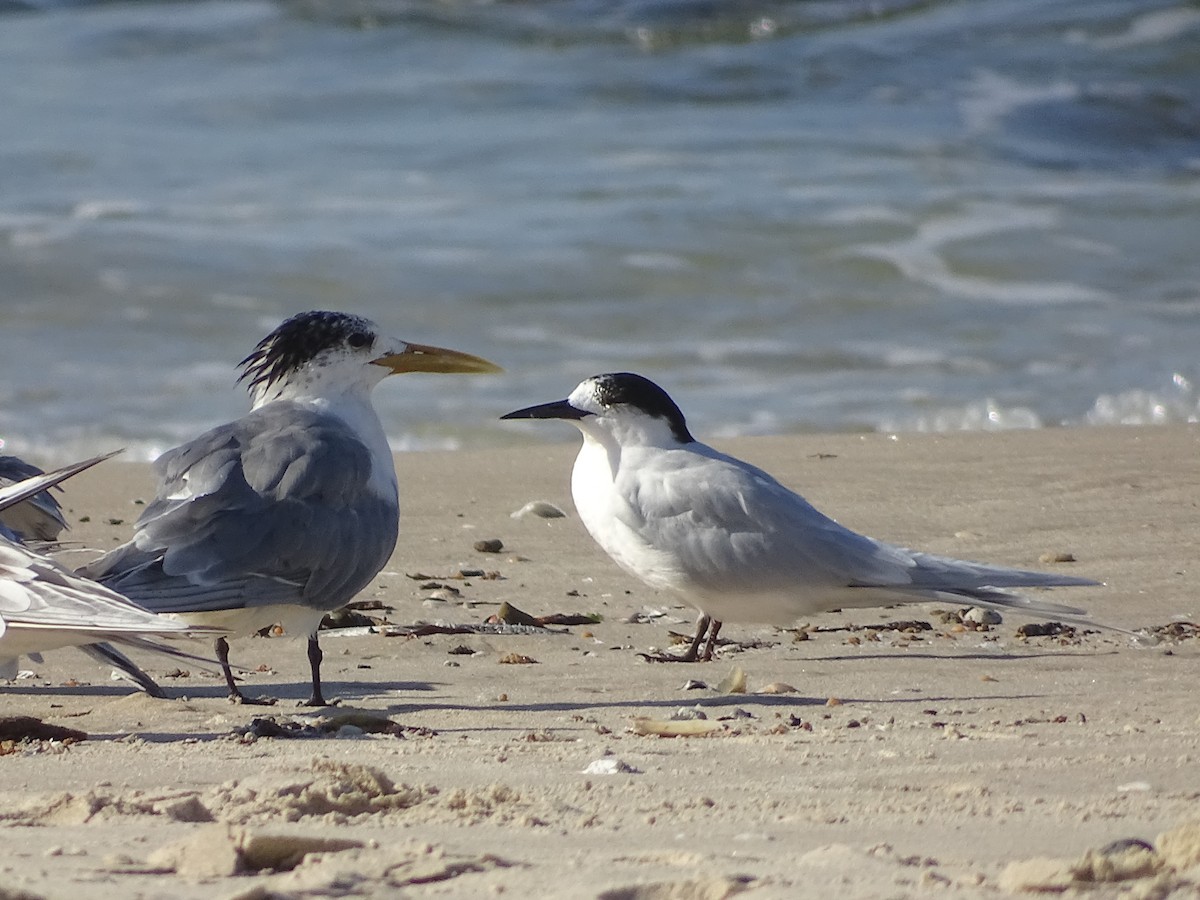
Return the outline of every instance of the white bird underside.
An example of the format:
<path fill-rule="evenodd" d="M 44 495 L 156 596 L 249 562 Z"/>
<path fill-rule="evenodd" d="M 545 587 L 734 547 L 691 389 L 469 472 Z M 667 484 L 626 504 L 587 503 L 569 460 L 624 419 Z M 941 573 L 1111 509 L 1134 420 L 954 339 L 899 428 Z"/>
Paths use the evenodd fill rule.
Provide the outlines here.
<path fill-rule="evenodd" d="M 225 631 L 231 637 L 252 635 L 275 626 L 280 626 L 286 638 L 304 638 L 316 633 L 327 611 L 320 608 L 289 603 L 265 604 L 204 612 L 160 613 L 161 617 L 195 626 Z"/>

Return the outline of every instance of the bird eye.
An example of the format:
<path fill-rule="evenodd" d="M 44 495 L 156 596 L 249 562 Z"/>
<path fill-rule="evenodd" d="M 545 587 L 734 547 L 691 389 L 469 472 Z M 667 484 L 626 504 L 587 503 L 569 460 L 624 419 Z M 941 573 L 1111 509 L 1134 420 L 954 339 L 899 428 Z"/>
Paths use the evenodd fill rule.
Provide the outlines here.
<path fill-rule="evenodd" d="M 366 346 L 370 343 L 370 337 L 362 332 L 356 332 L 349 335 L 347 342 L 349 346 L 356 349 Z"/>

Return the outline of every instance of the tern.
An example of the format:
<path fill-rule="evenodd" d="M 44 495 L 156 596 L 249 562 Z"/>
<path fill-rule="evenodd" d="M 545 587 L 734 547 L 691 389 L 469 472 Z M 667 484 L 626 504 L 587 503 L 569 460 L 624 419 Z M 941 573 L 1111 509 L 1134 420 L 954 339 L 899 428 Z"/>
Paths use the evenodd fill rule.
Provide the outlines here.
<path fill-rule="evenodd" d="M 0 510 L 0 525 L 5 526 L 22 541 L 52 542 L 57 540 L 62 531 L 68 527 L 59 503 L 47 490 L 42 490 L 23 501 Z M 0 456 L 0 488 L 13 485 L 44 474 L 41 469 L 15 456 Z"/>
<path fill-rule="evenodd" d="M 709 447 L 692 437 L 680 408 L 660 386 L 635 373 L 609 373 L 587 378 L 565 399 L 509 412 L 502 419 L 563 419 L 580 429 L 584 442 L 572 468 L 571 489 L 578 513 L 589 534 L 620 567 L 653 588 L 673 593 L 700 611 L 696 632 L 686 654 L 655 658 L 670 661 L 711 659 L 716 636 L 724 621 L 787 625 L 804 616 L 828 610 L 935 600 L 1013 610 L 1036 616 L 1082 619 L 1084 610 L 1036 601 L 1004 589 L 1026 587 L 1096 586 L 1093 580 L 969 562 L 912 550 L 866 537 L 840 525 L 761 469 Z M 698 648 L 711 624 L 708 641 L 702 656 Z"/>
<path fill-rule="evenodd" d="M 23 655 L 37 656 L 41 652 L 105 639 L 156 652 L 178 653 L 146 638 L 153 637 L 172 638 L 189 637 L 193 630 L 185 624 L 151 613 L 101 585 L 73 573 L 55 561 L 21 544 L 18 534 L 0 518 L 0 677 L 15 677 L 18 658 Z M 54 485 L 113 455 L 106 454 L 47 473 L 40 473 L 6 484 L 0 491 L 0 514 L 8 512 Z"/>
<path fill-rule="evenodd" d="M 324 615 L 345 605 L 383 569 L 397 542 L 399 513 L 397 477 L 387 437 L 369 396 L 375 385 L 393 372 L 495 373 L 501 368 L 475 355 L 388 338 L 373 321 L 340 312 L 314 311 L 292 316 L 267 335 L 239 365 L 253 401 L 250 413 L 163 454 L 156 462 L 157 494 L 138 519 L 133 539 L 80 570 L 151 610 L 246 636 L 279 623 L 290 636 L 307 636 L 313 691 L 306 705 L 326 706 L 320 680 L 321 653 L 316 632 Z M 228 662 L 228 642 L 221 636 L 215 646 L 231 701 L 252 703 L 238 689 Z"/>

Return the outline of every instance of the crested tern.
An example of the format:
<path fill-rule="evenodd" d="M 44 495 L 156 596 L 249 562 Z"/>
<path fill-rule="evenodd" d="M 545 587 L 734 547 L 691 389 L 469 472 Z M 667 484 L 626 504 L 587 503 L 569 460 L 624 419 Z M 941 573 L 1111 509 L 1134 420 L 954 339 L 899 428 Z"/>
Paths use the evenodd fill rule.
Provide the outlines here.
<path fill-rule="evenodd" d="M 35 656 L 44 651 L 106 639 L 157 652 L 177 652 L 146 638 L 151 637 L 175 638 L 191 636 L 189 626 L 142 609 L 125 598 L 95 582 L 75 574 L 52 559 L 21 544 L 18 534 L 0 520 L 0 678 L 15 677 L 17 659 L 23 655 Z M 47 473 L 39 473 L 0 487 L 0 512 L 7 512 L 54 485 L 113 455 L 106 454 Z"/>
<path fill-rule="evenodd" d="M 375 385 L 394 372 L 493 373 L 501 369 L 478 356 L 386 337 L 372 321 L 346 313 L 317 311 L 292 316 L 267 335 L 240 364 L 253 403 L 250 413 L 163 454 L 156 462 L 157 495 L 138 518 L 133 539 L 80 570 L 152 610 L 245 636 L 279 623 L 290 636 L 307 636 L 313 691 L 306 705 L 326 705 L 320 681 L 321 652 L 316 632 L 324 615 L 346 604 L 382 570 L 397 544 L 399 509 L 397 477 L 387 437 L 369 396 Z M 228 642 L 221 636 L 215 643 L 231 701 L 246 702 L 228 665 Z"/>
<path fill-rule="evenodd" d="M 580 518 L 591 536 L 619 566 L 651 587 L 676 594 L 700 612 L 696 632 L 686 654 L 658 658 L 670 661 L 709 659 L 723 621 L 788 625 L 800 617 L 828 610 L 936 600 L 1011 610 L 1035 616 L 1081 618 L 1086 612 L 1006 592 L 1007 588 L 1099 585 L 1090 579 L 1007 568 L 933 555 L 878 541 L 841 526 L 761 469 L 709 447 L 693 438 L 680 409 L 663 388 L 635 373 L 609 373 L 587 378 L 565 399 L 509 412 L 502 419 L 563 419 L 581 430 L 584 442 L 572 468 L 571 489 Z M 703 655 L 698 649 L 711 625 Z"/>

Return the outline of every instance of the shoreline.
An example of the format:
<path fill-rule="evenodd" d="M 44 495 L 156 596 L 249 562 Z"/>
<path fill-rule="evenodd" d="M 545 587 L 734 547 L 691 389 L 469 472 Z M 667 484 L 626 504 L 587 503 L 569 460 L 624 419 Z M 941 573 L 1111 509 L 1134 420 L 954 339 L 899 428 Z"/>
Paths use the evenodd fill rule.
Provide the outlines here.
<path fill-rule="evenodd" d="M 438 634 L 409 637 L 322 632 L 329 695 L 360 724 L 326 735 L 313 727 L 325 713 L 294 707 L 307 693 L 303 642 L 283 639 L 235 640 L 231 658 L 247 668 L 244 689 L 283 698 L 276 707 L 231 707 L 218 678 L 156 657 L 138 656 L 173 698 L 158 702 L 134 693 L 73 650 L 50 652 L 34 677 L 0 687 L 0 715 L 30 715 L 88 732 L 86 742 L 28 745 L 0 758 L 6 887 L 42 897 L 212 896 L 306 895 L 349 884 L 363 894 L 403 889 L 425 897 L 497 894 L 629 897 L 789 896 L 831 889 L 846 897 L 905 896 L 934 885 L 954 897 L 995 897 L 1035 879 L 1070 878 L 1065 865 L 1032 866 L 1035 856 L 1073 860 L 1118 838 L 1147 840 L 1196 819 L 1200 747 L 1193 687 L 1200 642 L 1193 637 L 1138 647 L 1114 631 L 1020 639 L 1016 615 L 988 632 L 956 631 L 933 614 L 947 603 L 817 615 L 802 642 L 790 630 L 729 624 L 716 662 L 654 666 L 636 656 L 691 628 L 694 613 L 623 574 L 586 536 L 569 498 L 569 474 L 577 441 L 498 449 L 397 453 L 402 512 L 400 541 L 392 561 L 358 599 L 381 601 L 391 622 L 479 623 L 506 601 L 533 615 L 597 612 L 600 623 L 533 634 Z M 1200 539 L 1200 426 L 1114 426 L 986 433 L 797 435 L 712 441 L 715 446 L 761 466 L 848 527 L 887 541 L 968 559 L 1079 574 L 1106 584 L 1052 593 L 1105 623 L 1132 629 L 1200 618 L 1191 572 Z M 66 484 L 67 539 L 104 550 L 125 539 L 153 483 L 146 463 L 108 462 Z M 661 738 L 636 733 L 638 719 L 661 721 L 699 706 L 714 730 L 708 736 Z M 250 850 L 271 836 L 307 858 L 292 871 L 232 873 L 262 861 Z M 250 724 L 263 716 L 308 730 L 309 737 L 256 736 Z M 547 500 L 568 513 L 561 519 L 511 518 L 530 500 Z M 908 632 L 866 628 L 893 620 L 927 620 L 928 631 Z M 747 694 L 716 690 L 737 668 L 747 677 Z M 393 734 L 355 733 L 384 717 L 398 727 Z M 475 552 L 476 540 L 501 539 L 498 555 Z M 614 760 L 637 771 L 602 775 Z M 1117 895 L 1116 883 L 1093 888 L 1099 897 Z M 1200 871 L 1168 876 L 1200 884 Z"/>

